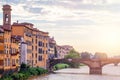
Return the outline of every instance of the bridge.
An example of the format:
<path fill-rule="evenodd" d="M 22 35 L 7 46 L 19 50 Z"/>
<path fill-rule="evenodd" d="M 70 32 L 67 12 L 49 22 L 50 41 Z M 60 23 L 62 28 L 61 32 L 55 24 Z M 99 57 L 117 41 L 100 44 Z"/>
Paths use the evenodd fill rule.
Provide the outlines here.
<path fill-rule="evenodd" d="M 120 59 L 112 58 L 109 58 L 105 59 L 56 59 L 50 60 L 49 67 L 50 70 L 52 70 L 54 65 L 60 63 L 82 63 L 88 66 L 89 68 L 89 74 L 102 74 L 102 67 L 108 64 L 111 64 L 112 63 L 116 65 L 116 64 L 120 63 Z"/>

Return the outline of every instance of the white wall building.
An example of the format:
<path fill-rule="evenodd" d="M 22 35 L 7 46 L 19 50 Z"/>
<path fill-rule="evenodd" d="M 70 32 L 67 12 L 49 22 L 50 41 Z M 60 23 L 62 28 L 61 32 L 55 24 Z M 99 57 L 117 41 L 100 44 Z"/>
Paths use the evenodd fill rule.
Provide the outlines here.
<path fill-rule="evenodd" d="M 65 45 L 59 46 L 58 44 L 57 49 L 58 58 L 64 58 L 66 54 L 67 55 L 71 50 L 75 49 L 71 46 L 69 45 Z"/>

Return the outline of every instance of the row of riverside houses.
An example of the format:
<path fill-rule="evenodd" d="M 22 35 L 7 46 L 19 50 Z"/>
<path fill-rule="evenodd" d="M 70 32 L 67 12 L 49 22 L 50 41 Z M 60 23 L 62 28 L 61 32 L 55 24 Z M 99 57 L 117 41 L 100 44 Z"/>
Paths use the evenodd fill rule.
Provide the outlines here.
<path fill-rule="evenodd" d="M 4 74 L 13 71 L 11 72 L 17 71 L 21 63 L 25 63 L 33 67 L 40 67 L 47 68 L 48 56 L 49 37 L 49 33 L 47 32 L 40 31 L 39 29 L 35 28 L 34 29 L 34 25 L 30 23 L 17 23 L 19 22 L 13 23 L 11 26 L 11 10 L 12 10 L 10 5 L 3 5 L 3 9 L 2 7 L 3 13 L 3 25 L 0 25 L 0 74 Z"/>
<path fill-rule="evenodd" d="M 49 38 L 49 49 L 48 47 L 49 51 L 49 59 L 58 58 L 60 59 L 65 58 L 66 55 L 69 54 L 70 51 L 75 49 L 72 47 L 74 46 L 66 45 L 57 45 L 55 40 L 53 39 L 55 38 Z"/>
<path fill-rule="evenodd" d="M 63 58 L 65 58 L 60 56 L 61 52 L 61 49 L 65 50 L 65 48 L 60 48 L 60 50 L 56 44 L 56 41 L 52 38 L 49 37 L 49 33 L 47 32 L 40 31 L 40 30 L 36 28 L 35 29 L 33 24 L 25 22 L 23 23 L 14 22 L 11 26 L 11 10 L 12 10 L 10 5 L 3 5 L 3 9 L 2 7 L 3 13 L 3 25 L 0 25 L 0 75 L 5 74 L 10 72 L 14 72 L 19 70 L 20 64 L 24 63 L 30 65 L 32 67 L 39 67 L 48 68 L 48 63 L 50 58 L 51 59 L 58 57 Z M 59 51 L 60 53 L 60 54 L 58 53 Z"/>

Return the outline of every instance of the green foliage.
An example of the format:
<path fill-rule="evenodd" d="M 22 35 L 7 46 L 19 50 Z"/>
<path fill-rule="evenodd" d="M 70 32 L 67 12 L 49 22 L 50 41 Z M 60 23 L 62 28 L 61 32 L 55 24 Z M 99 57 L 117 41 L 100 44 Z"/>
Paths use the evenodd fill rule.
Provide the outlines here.
<path fill-rule="evenodd" d="M 71 62 L 73 63 L 69 63 L 70 67 L 73 68 L 79 68 L 80 64 L 75 62 Z"/>
<path fill-rule="evenodd" d="M 90 59 L 90 57 L 92 54 L 88 52 L 81 52 L 80 55 L 81 53 L 81 58 L 84 59 Z"/>
<path fill-rule="evenodd" d="M 67 68 L 70 66 L 67 64 L 59 63 L 61 64 L 56 64 L 54 67 L 55 70 Z"/>
<path fill-rule="evenodd" d="M 29 66 L 25 64 L 21 64 L 21 67 L 19 68 L 21 68 L 19 72 L 17 73 L 12 74 L 8 76 L 5 76 L 2 78 L 0 80 L 26 80 L 31 76 L 44 74 L 48 72 L 48 71 L 42 68 L 36 67 L 29 67 Z"/>
<path fill-rule="evenodd" d="M 10 76 L 6 77 L 4 77 L 0 79 L 1 80 L 12 80 L 14 79 Z"/>
<path fill-rule="evenodd" d="M 26 71 L 29 67 L 30 69 L 30 66 L 24 63 L 22 63 L 20 67 L 20 71 Z"/>
<path fill-rule="evenodd" d="M 29 68 L 28 71 L 31 75 L 37 75 L 38 73 L 39 72 L 35 69 L 37 68 Z"/>
<path fill-rule="evenodd" d="M 76 51 L 75 50 L 71 50 L 65 57 L 67 59 L 69 59 L 80 58 L 80 54 Z M 79 68 L 80 64 L 79 63 L 72 62 L 68 63 L 66 63 L 70 65 L 70 67 L 75 68 Z"/>
<path fill-rule="evenodd" d="M 38 71 L 38 75 L 44 74 L 48 72 L 48 71 L 42 68 L 37 67 L 36 70 Z"/>
<path fill-rule="evenodd" d="M 80 66 L 85 66 L 85 64 L 80 63 Z"/>
<path fill-rule="evenodd" d="M 74 50 L 72 50 L 64 57 L 67 59 L 72 58 L 70 59 L 75 58 L 80 58 L 80 54 Z"/>
<path fill-rule="evenodd" d="M 26 80 L 25 75 L 26 74 L 21 73 L 17 73 L 12 75 L 13 80 Z"/>
<path fill-rule="evenodd" d="M 106 53 L 96 52 L 94 56 L 94 58 L 99 59 L 107 59 L 107 54 Z"/>

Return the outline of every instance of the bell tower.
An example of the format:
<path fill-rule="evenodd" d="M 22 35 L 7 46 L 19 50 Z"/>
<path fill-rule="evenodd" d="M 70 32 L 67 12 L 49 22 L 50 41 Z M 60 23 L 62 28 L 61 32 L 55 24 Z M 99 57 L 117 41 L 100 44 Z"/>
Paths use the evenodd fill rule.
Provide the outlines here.
<path fill-rule="evenodd" d="M 3 5 L 3 9 L 2 7 L 3 13 L 3 24 L 4 28 L 10 29 L 11 27 L 11 10 L 12 10 L 10 5 Z"/>

